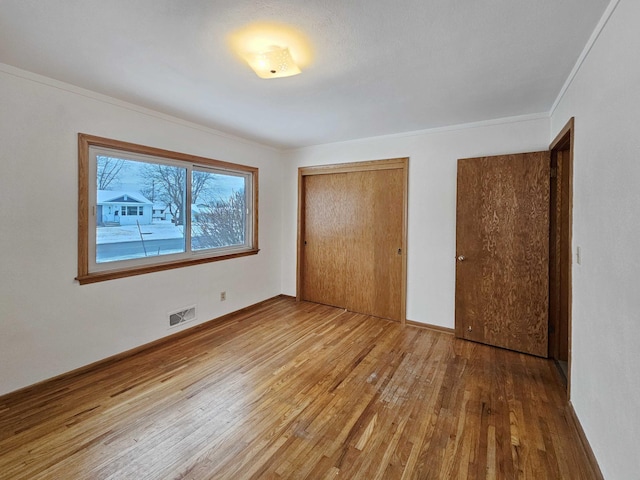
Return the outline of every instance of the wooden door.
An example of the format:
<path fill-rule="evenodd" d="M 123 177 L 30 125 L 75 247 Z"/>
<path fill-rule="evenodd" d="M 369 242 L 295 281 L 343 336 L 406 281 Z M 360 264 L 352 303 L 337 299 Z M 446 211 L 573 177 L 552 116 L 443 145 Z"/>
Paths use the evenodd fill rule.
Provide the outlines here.
<path fill-rule="evenodd" d="M 299 299 L 341 307 L 352 311 L 395 320 L 404 321 L 406 259 L 405 255 L 406 233 L 406 159 L 337 166 L 337 174 L 323 166 L 320 171 L 305 169 L 301 176 L 299 260 Z"/>
<path fill-rule="evenodd" d="M 351 311 L 392 319 L 399 320 L 401 315 L 402 258 L 403 188 L 403 173 L 401 169 L 355 172 L 347 174 L 348 183 L 346 204 L 348 208 L 346 212 L 348 217 L 345 223 L 347 243 L 346 270 L 346 308 Z"/>
<path fill-rule="evenodd" d="M 346 282 L 345 269 L 347 242 L 346 234 L 348 218 L 344 211 L 349 211 L 352 207 L 346 203 L 346 192 L 348 187 L 346 174 L 334 174 L 332 175 L 316 175 L 303 177 L 305 194 L 304 203 L 304 221 L 305 229 L 302 262 L 303 278 L 301 292 L 302 299 L 313 302 L 346 308 Z"/>
<path fill-rule="evenodd" d="M 457 222 L 456 233 L 456 336 L 470 340 L 544 357 L 548 354 L 549 234 L 550 152 L 533 153 L 458 160 Z"/>

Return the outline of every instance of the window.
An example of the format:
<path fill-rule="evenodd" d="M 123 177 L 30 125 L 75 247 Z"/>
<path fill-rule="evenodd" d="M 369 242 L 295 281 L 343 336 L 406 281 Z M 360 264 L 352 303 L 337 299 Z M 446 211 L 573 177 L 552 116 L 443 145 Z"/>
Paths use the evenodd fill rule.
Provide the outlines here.
<path fill-rule="evenodd" d="M 256 168 L 101 138 L 79 133 L 79 231 L 78 281 L 83 284 L 258 253 L 257 196 L 258 172 Z"/>

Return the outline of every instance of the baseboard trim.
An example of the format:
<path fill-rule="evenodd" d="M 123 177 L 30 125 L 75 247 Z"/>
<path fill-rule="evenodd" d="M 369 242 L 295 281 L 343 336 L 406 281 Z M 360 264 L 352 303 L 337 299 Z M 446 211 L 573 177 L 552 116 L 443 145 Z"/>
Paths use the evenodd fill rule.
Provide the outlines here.
<path fill-rule="evenodd" d="M 567 411 L 575 429 L 588 459 L 589 464 L 593 472 L 596 479 L 601 480 L 605 480 L 592 449 L 576 413 L 570 400 L 567 404 Z"/>
<path fill-rule="evenodd" d="M 431 324 L 419 322 L 406 319 L 406 325 L 430 330 L 442 333 L 453 335 L 455 334 L 455 330 L 451 328 L 433 325 Z"/>
<path fill-rule="evenodd" d="M 32 390 L 37 389 L 45 384 L 61 380 L 65 380 L 88 373 L 93 370 L 106 366 L 148 350 L 193 334 L 197 331 L 204 330 L 211 328 L 233 316 L 240 314 L 245 311 L 255 308 L 279 298 L 290 298 L 286 295 L 277 295 L 227 314 L 190 327 L 180 331 L 134 348 L 105 358 L 35 383 L 4 394 L 0 396 L 0 404 L 5 397 L 17 395 Z"/>

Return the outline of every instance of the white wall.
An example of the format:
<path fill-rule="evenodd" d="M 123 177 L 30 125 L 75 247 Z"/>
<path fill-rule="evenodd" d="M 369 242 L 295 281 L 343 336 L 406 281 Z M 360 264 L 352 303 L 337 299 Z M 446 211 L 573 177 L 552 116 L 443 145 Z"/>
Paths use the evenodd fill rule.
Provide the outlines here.
<path fill-rule="evenodd" d="M 624 479 L 639 478 L 640 473 L 640 346 L 638 341 L 640 328 L 640 257 L 637 253 L 640 237 L 640 61 L 640 3 L 636 0 L 621 0 L 552 116 L 552 131 L 558 131 L 571 116 L 575 116 L 574 175 L 574 249 L 581 247 L 581 264 L 573 265 L 573 310 L 572 401 L 606 479 Z"/>
<path fill-rule="evenodd" d="M 205 321 L 276 295 L 280 294 L 280 265 L 282 154 L 272 149 L 224 136 L 212 131 L 6 66 L 0 65 L 0 260 L 0 395 L 149 342 L 177 331 L 168 329 L 167 312 L 194 304 L 198 305 L 198 322 Z M 74 281 L 77 271 L 77 132 L 86 133 L 258 167 L 260 184 L 260 249 L 258 255 L 82 286 Z M 219 302 L 219 293 L 224 289 L 228 295 L 225 303 Z M 54 212 L 47 205 L 56 205 Z"/>
<path fill-rule="evenodd" d="M 458 158 L 546 150 L 549 145 L 549 119 L 545 116 L 515 119 L 435 132 L 422 132 L 325 145 L 289 151 L 290 167 L 285 170 L 282 260 L 283 281 L 282 290 L 285 294 L 296 295 L 297 167 L 305 166 L 404 157 L 410 157 L 409 166 L 408 277 L 407 286 L 407 318 L 413 321 L 454 328 L 456 167 Z"/>

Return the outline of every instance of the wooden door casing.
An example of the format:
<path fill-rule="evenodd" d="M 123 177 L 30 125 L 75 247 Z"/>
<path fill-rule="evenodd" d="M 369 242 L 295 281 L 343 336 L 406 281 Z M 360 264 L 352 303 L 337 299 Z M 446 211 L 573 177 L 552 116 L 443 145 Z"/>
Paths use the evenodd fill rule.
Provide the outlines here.
<path fill-rule="evenodd" d="M 548 355 L 549 196 L 550 190 L 549 151 L 466 159 L 458 160 L 458 178 L 456 238 L 456 335 L 462 338 L 544 357 Z"/>
<path fill-rule="evenodd" d="M 338 306 L 352 311 L 405 322 L 406 272 L 407 172 L 408 158 L 315 167 L 303 167 L 299 171 L 298 299 Z"/>
<path fill-rule="evenodd" d="M 571 263 L 571 245 L 570 204 L 571 178 L 566 172 L 570 171 L 569 160 L 569 149 L 557 152 L 559 167 L 558 177 L 561 181 L 561 193 L 559 213 L 560 234 L 559 245 L 559 299 L 558 340 L 557 360 L 568 361 L 569 355 L 569 325 L 570 307 Z"/>
<path fill-rule="evenodd" d="M 572 116 L 548 148 L 551 154 L 551 167 L 556 172 L 551 177 L 550 226 L 550 264 L 549 346 L 549 356 L 555 360 L 566 382 L 567 396 L 570 400 L 571 392 L 571 329 L 572 267 L 573 260 L 572 241 L 573 167 L 573 155 L 575 120 Z"/>
<path fill-rule="evenodd" d="M 570 202 L 570 177 L 566 174 L 569 167 L 569 150 L 559 150 L 551 153 L 551 167 L 555 172 L 551 179 L 550 220 L 550 274 L 549 323 L 550 327 L 549 336 L 549 356 L 560 361 L 568 361 L 569 312 L 571 255 L 569 206 Z"/>
<path fill-rule="evenodd" d="M 561 293 L 560 291 L 561 253 L 561 239 L 562 229 L 561 214 L 562 182 L 561 182 L 563 166 L 558 154 L 552 154 L 550 163 L 551 171 L 556 173 L 550 175 L 550 215 L 549 258 L 549 325 L 548 340 L 549 346 L 548 355 L 552 358 L 558 358 L 559 338 L 559 333 L 557 325 L 560 314 Z"/>

